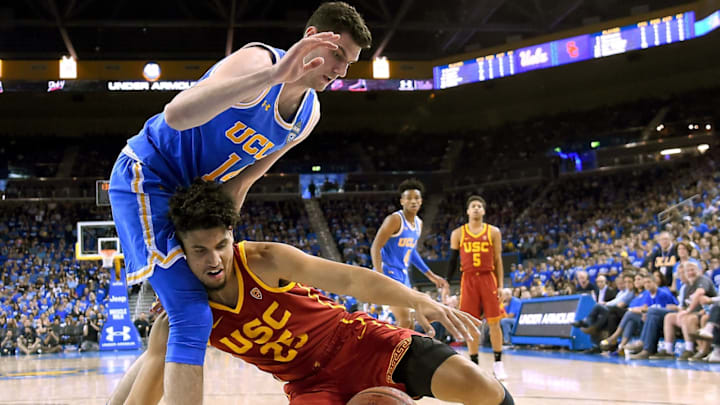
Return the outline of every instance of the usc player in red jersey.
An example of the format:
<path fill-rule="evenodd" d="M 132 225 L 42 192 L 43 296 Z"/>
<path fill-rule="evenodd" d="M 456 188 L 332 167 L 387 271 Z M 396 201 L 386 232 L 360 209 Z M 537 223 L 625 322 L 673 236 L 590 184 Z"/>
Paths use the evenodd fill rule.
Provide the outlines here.
<path fill-rule="evenodd" d="M 493 373 L 501 381 L 507 378 L 502 361 L 502 350 L 503 336 L 499 322 L 504 312 L 499 294 L 503 287 L 502 238 L 498 228 L 484 222 L 486 203 L 482 197 L 474 195 L 468 198 L 466 206 L 468 218 L 468 223 L 454 230 L 451 235 L 451 256 L 447 274 L 450 281 L 455 272 L 460 258 L 461 275 L 460 310 L 468 313 L 479 319 L 484 318 L 488 323 L 494 356 Z M 468 351 L 473 362 L 478 364 L 479 341 L 467 340 Z"/>
<path fill-rule="evenodd" d="M 377 272 L 308 255 L 290 246 L 276 243 L 233 242 L 232 226 L 237 219 L 233 204 L 216 184 L 199 181 L 177 192 L 170 201 L 170 216 L 190 268 L 206 288 L 213 316 L 213 326 L 210 338 L 211 346 L 233 355 L 286 382 L 284 389 L 291 405 L 318 404 L 344 404 L 356 393 L 371 387 L 384 386 L 398 388 L 414 397 L 431 396 L 448 401 L 468 404 L 507 405 L 515 403 L 504 386 L 446 345 L 429 337 L 379 321 L 362 312 L 350 313 L 309 285 L 374 303 L 415 308 L 417 321 L 428 331 L 432 331 L 430 320 L 439 320 L 456 337 L 472 338 L 480 321 L 460 311 L 451 309 Z M 109 404 L 156 404 L 163 395 L 162 379 L 157 378 L 163 371 L 168 324 L 165 317 L 153 327 L 148 349 L 130 368 L 110 399 Z"/>

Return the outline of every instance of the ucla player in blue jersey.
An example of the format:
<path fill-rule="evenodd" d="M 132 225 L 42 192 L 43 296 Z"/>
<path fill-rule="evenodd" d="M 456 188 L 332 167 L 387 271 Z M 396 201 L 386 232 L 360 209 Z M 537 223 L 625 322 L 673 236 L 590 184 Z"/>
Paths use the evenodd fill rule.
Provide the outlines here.
<path fill-rule="evenodd" d="M 371 256 L 374 269 L 411 288 L 408 266 L 412 264 L 440 289 L 446 292 L 450 290 L 446 280 L 432 272 L 422 259 L 417 251 L 416 246 L 422 231 L 422 221 L 417 215 L 422 205 L 422 196 L 424 192 L 424 185 L 416 179 L 409 179 L 402 182 L 399 187 L 401 209 L 387 216 L 377 233 L 371 247 Z M 390 307 L 399 327 L 410 328 L 414 327 L 409 309 L 402 307 Z"/>
<path fill-rule="evenodd" d="M 166 401 L 172 404 L 202 404 L 202 365 L 212 325 L 212 317 L 205 288 L 189 269 L 182 249 L 168 217 L 168 202 L 176 188 L 189 186 L 196 177 L 221 184 L 239 210 L 251 185 L 263 175 L 281 156 L 308 136 L 318 121 L 320 114 L 316 91 L 321 91 L 336 78 L 345 76 L 349 65 L 358 59 L 361 49 L 370 47 L 371 35 L 362 18 L 353 7 L 341 2 L 322 4 L 309 19 L 301 40 L 285 51 L 260 43 L 250 43 L 217 63 L 193 87 L 178 94 L 161 113 L 149 119 L 139 134 L 130 139 L 115 163 L 110 180 L 110 201 L 119 237 L 123 248 L 129 284 L 148 279 L 166 308 L 170 324 L 164 381 Z M 219 263 L 207 263 L 212 270 L 211 277 L 222 278 L 225 270 Z M 139 378 L 157 378 L 141 370 Z"/>

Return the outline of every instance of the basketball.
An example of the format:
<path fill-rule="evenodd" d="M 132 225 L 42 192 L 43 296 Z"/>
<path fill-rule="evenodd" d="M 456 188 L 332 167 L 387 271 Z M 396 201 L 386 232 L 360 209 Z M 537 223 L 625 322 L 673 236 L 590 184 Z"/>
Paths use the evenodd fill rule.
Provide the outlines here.
<path fill-rule="evenodd" d="M 347 405 L 412 405 L 416 403 L 405 393 L 395 388 L 389 387 L 373 387 L 361 391 L 351 398 Z"/>

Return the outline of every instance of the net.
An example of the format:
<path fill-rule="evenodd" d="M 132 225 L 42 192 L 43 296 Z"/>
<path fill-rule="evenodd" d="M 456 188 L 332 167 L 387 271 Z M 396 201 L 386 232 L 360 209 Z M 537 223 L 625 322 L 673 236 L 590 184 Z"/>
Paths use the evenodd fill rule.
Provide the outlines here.
<path fill-rule="evenodd" d="M 117 252 L 115 249 L 104 249 L 100 251 L 103 264 L 103 268 L 112 268 L 114 259 Z"/>

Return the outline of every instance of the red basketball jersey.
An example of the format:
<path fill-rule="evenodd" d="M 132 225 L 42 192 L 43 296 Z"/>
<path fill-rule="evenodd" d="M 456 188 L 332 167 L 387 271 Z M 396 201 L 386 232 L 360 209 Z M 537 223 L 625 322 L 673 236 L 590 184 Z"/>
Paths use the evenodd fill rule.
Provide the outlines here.
<path fill-rule="evenodd" d="M 294 283 L 278 288 L 268 286 L 259 279 L 248 266 L 243 242 L 234 246 L 234 264 L 239 290 L 237 306 L 232 308 L 210 301 L 213 317 L 213 327 L 210 339 L 212 346 L 229 353 L 285 381 L 292 381 L 308 376 L 324 362 L 331 351 L 338 327 L 351 316 L 343 307 L 313 288 Z"/>
<path fill-rule="evenodd" d="M 494 255 L 490 228 L 490 224 L 483 224 L 483 229 L 477 234 L 470 233 L 469 224 L 462 225 L 462 231 L 460 243 L 461 272 L 491 272 L 495 270 L 494 259 Z"/>

